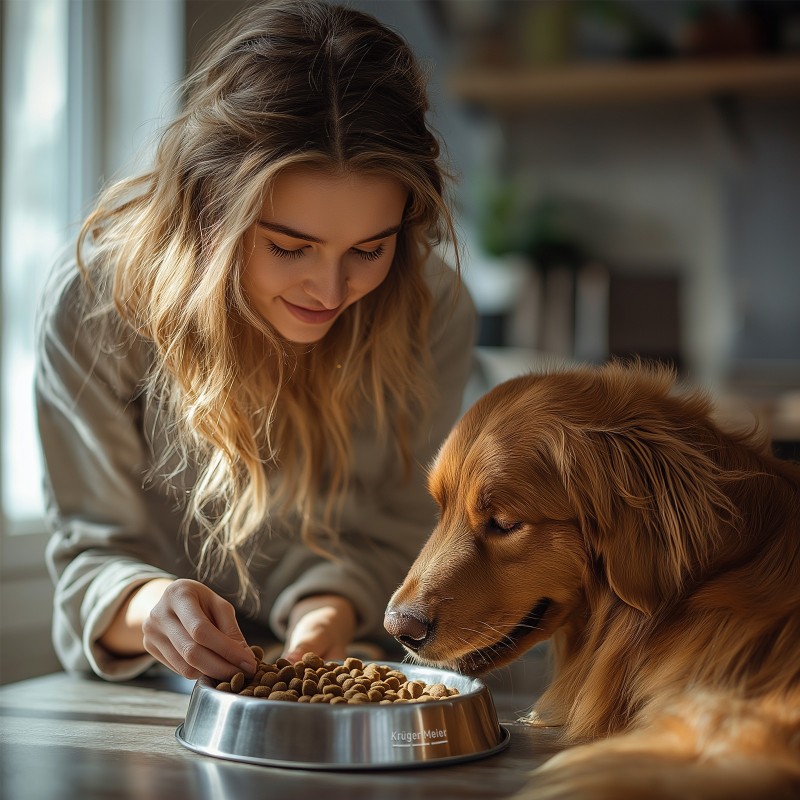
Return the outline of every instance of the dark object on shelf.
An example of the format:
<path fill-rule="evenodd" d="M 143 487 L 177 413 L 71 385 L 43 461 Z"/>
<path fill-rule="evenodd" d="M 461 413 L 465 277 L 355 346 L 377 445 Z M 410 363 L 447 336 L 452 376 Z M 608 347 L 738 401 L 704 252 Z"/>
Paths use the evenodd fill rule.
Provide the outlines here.
<path fill-rule="evenodd" d="M 674 274 L 622 274 L 614 272 L 611 276 L 609 298 L 608 346 L 610 355 L 624 357 L 639 356 L 643 358 L 673 365 L 680 372 L 683 367 L 681 337 L 680 278 Z"/>
<path fill-rule="evenodd" d="M 772 451 L 777 457 L 786 460 L 795 461 L 800 463 L 800 441 L 780 440 L 772 441 Z"/>
<path fill-rule="evenodd" d="M 485 346 L 492 347 L 503 346 L 507 344 L 506 338 L 507 316 L 505 313 L 499 314 L 480 314 L 478 321 L 478 330 L 476 344 L 479 346 Z"/>

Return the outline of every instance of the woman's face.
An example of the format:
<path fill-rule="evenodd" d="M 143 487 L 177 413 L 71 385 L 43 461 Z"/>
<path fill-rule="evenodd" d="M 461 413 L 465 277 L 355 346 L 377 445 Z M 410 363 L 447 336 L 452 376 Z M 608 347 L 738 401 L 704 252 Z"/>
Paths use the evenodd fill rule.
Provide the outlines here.
<path fill-rule="evenodd" d="M 404 186 L 393 177 L 362 173 L 332 174 L 306 167 L 295 167 L 280 173 L 263 205 L 259 219 L 248 231 L 245 238 L 245 262 L 242 277 L 243 289 L 258 313 L 288 340 L 298 343 L 312 343 L 322 338 L 345 309 L 379 286 L 386 277 L 391 266 L 408 193 Z"/>

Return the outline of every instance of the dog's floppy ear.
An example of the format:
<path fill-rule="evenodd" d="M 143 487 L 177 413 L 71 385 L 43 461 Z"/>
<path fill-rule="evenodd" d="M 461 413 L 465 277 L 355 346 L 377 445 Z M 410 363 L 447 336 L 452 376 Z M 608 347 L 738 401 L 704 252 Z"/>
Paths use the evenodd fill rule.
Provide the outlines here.
<path fill-rule="evenodd" d="M 566 491 L 577 513 L 590 549 L 601 559 L 610 587 L 623 601 L 649 615 L 661 605 L 678 596 L 692 577 L 701 571 L 720 532 L 720 520 L 735 513 L 728 498 L 716 486 L 721 471 L 688 437 L 680 438 L 662 424 L 626 430 L 564 428 L 555 443 L 554 454 Z"/>

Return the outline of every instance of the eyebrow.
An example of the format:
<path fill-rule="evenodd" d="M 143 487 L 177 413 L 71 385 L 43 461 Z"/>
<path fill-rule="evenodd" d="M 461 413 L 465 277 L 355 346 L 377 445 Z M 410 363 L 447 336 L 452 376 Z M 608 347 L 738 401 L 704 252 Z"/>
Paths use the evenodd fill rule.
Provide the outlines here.
<path fill-rule="evenodd" d="M 312 235 L 298 231 L 290 227 L 277 223 L 267 222 L 263 220 L 259 220 L 258 225 L 268 230 L 286 235 L 292 238 L 300 239 L 320 244 L 325 244 L 324 240 Z M 399 224 L 385 229 L 371 236 L 356 242 L 353 246 L 359 245 L 374 241 L 379 239 L 386 238 L 399 232 L 402 226 Z"/>

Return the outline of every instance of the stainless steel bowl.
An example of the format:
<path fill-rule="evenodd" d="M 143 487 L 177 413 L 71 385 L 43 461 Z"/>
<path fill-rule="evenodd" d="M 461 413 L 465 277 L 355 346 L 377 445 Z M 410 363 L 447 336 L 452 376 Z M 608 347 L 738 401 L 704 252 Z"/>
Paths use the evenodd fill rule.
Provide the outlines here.
<path fill-rule="evenodd" d="M 499 724 L 491 693 L 482 681 L 456 673 L 390 662 L 390 667 L 403 671 L 410 679 L 442 684 L 459 689 L 459 694 L 432 702 L 383 705 L 373 704 L 348 705 L 301 704 L 243 696 L 218 691 L 208 679 L 199 679 L 193 689 L 185 721 L 176 731 L 177 741 L 193 751 L 215 757 L 271 766 L 326 770 L 364 770 L 405 768 L 448 764 L 486 757 L 505 749 L 511 734 Z"/>

